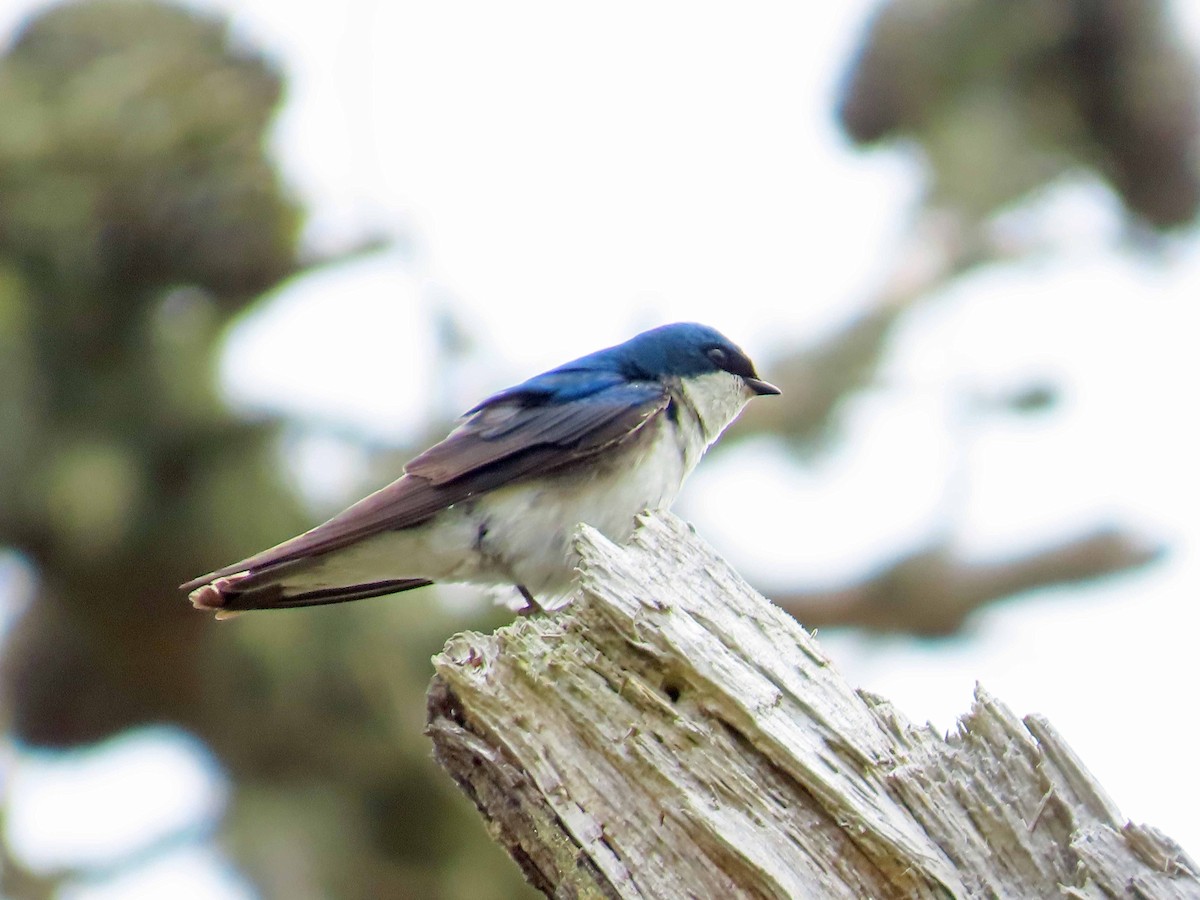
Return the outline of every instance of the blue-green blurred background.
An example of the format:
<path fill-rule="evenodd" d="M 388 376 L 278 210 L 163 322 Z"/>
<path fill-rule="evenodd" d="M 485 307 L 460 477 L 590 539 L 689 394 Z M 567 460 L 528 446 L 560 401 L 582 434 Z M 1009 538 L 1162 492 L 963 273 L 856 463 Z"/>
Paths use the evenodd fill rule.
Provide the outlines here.
<path fill-rule="evenodd" d="M 404 461 L 486 392 L 657 323 L 690 318 L 717 326 L 747 349 L 785 397 L 753 407 L 689 483 L 678 510 L 763 590 L 813 628 L 850 680 L 888 696 L 913 718 L 951 729 L 978 679 L 1018 711 L 1048 714 L 1130 817 L 1161 827 L 1195 854 L 1200 846 L 1188 696 L 1197 679 L 1199 444 L 1196 427 L 1200 95 L 1196 75 L 1200 5 L 1168 0 L 865 0 L 823 5 L 464 3 L 96 0 L 55 5 L 12 0 L 0 10 L 0 617 L 4 734 L 0 770 L 0 895 L 15 898 L 508 898 L 531 894 L 464 799 L 432 764 L 422 730 L 430 657 L 455 630 L 497 627 L 510 613 L 471 590 L 447 587 L 353 605 L 214 621 L 191 610 L 174 585 L 302 530 L 397 475 Z"/>

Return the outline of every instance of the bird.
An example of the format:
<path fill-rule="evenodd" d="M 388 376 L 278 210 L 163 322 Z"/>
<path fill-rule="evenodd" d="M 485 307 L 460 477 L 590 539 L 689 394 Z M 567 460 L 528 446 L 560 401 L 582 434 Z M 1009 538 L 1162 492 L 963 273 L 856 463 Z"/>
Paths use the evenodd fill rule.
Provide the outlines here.
<path fill-rule="evenodd" d="M 587 523 L 618 544 L 628 540 L 642 511 L 668 508 L 701 457 L 754 396 L 781 394 L 780 389 L 760 378 L 746 353 L 717 330 L 697 323 L 673 323 L 645 331 L 620 344 L 585 355 L 494 394 L 468 410 L 448 436 L 410 461 L 396 480 L 303 534 L 181 585 L 195 607 L 224 619 L 248 610 L 308 607 L 387 595 L 446 581 L 517 589 L 529 610 L 537 611 L 570 592 L 575 574 L 574 536 L 580 524 Z"/>

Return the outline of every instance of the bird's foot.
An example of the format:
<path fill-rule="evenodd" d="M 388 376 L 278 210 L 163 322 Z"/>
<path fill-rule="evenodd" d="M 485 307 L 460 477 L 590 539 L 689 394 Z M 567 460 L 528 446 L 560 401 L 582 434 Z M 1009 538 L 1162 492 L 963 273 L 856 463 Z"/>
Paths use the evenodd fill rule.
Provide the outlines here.
<path fill-rule="evenodd" d="M 518 615 L 525 617 L 546 613 L 544 608 L 524 585 L 518 584 L 516 588 L 526 602 L 526 606 L 518 611 Z"/>

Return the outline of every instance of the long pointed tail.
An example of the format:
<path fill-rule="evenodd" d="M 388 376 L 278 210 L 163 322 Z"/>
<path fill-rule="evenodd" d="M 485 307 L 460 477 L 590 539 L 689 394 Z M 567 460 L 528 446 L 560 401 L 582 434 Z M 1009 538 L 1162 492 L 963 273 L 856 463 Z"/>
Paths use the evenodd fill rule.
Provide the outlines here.
<path fill-rule="evenodd" d="M 229 618 L 241 612 L 250 610 L 306 607 L 346 602 L 397 593 L 433 584 L 428 579 L 395 579 L 340 586 L 309 589 L 290 589 L 279 581 L 265 583 L 253 573 L 247 572 L 218 578 L 191 591 L 188 598 L 197 609 L 214 611 L 218 619 Z"/>

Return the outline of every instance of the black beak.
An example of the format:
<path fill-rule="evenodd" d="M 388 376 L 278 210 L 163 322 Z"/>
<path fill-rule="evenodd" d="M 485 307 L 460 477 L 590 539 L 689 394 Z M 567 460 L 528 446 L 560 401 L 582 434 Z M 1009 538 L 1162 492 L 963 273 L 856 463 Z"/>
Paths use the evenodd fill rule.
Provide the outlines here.
<path fill-rule="evenodd" d="M 751 388 L 756 395 L 779 395 L 782 393 L 779 388 L 763 380 L 753 377 L 744 377 L 743 379 L 747 386 Z"/>

